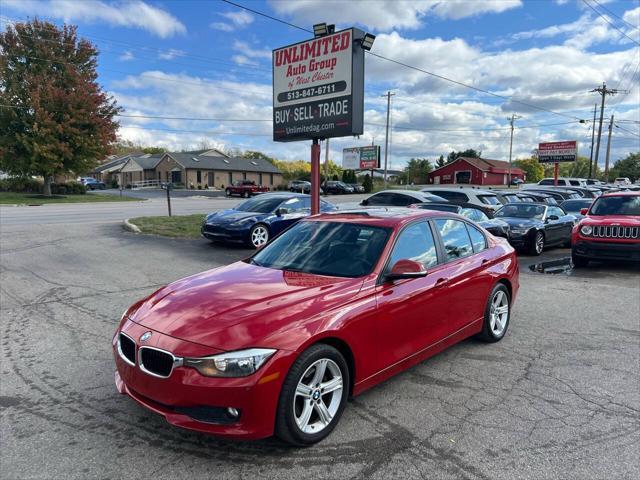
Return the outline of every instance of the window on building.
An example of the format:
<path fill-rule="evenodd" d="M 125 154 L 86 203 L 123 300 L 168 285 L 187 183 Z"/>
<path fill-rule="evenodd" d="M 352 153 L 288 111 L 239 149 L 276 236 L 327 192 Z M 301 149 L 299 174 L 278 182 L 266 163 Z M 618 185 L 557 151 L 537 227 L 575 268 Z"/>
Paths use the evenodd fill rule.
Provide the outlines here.
<path fill-rule="evenodd" d="M 245 172 L 243 172 L 243 179 L 245 179 L 246 181 L 247 177 L 247 173 Z"/>
<path fill-rule="evenodd" d="M 274 178 L 272 172 L 270 175 L 270 185 L 273 185 L 274 183 Z"/>
<path fill-rule="evenodd" d="M 197 173 L 197 182 L 198 184 L 202 183 L 202 173 L 199 169 L 196 173 Z"/>
<path fill-rule="evenodd" d="M 263 177 L 262 173 L 259 173 L 258 176 L 259 178 L 259 182 L 258 182 L 261 186 L 263 183 Z"/>
<path fill-rule="evenodd" d="M 228 184 L 231 185 L 233 184 L 233 172 L 228 172 Z"/>

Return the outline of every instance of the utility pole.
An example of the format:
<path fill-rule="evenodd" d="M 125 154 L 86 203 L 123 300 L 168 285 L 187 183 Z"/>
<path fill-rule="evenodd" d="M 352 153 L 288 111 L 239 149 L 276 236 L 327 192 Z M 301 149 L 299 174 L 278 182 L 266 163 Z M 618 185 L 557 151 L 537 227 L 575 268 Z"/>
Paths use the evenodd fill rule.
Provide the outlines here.
<path fill-rule="evenodd" d="M 514 121 L 523 117 L 513 114 L 510 118 L 510 127 L 511 131 L 510 140 L 509 161 L 508 174 L 508 188 L 511 188 L 512 178 L 512 149 L 514 129 Z"/>
<path fill-rule="evenodd" d="M 594 113 L 592 127 L 592 132 L 591 147 L 590 151 L 589 170 L 589 174 L 588 178 L 592 179 L 592 168 L 594 144 L 595 134 L 596 113 L 597 111 L 597 102 L 594 106 Z"/>
<path fill-rule="evenodd" d="M 390 104 L 391 96 L 396 95 L 388 91 L 386 95 L 382 95 L 387 97 L 387 109 L 386 124 L 385 147 L 384 172 L 384 188 L 387 189 L 387 174 L 388 160 L 389 138 L 389 132 L 390 110 Z"/>
<path fill-rule="evenodd" d="M 614 115 L 611 115 L 611 116 L 608 135 L 607 147 L 605 165 L 605 181 L 608 182 L 609 180 L 609 168 L 610 150 L 611 144 L 612 130 L 614 122 Z"/>
<path fill-rule="evenodd" d="M 325 160 L 324 171 L 325 181 L 326 183 L 329 179 L 329 144 L 330 138 L 326 138 L 325 151 Z M 325 195 L 328 195 L 327 191 L 326 193 L 325 191 Z"/>
<path fill-rule="evenodd" d="M 596 146 L 595 155 L 594 167 L 593 169 L 594 173 L 597 172 L 597 167 L 598 163 L 602 129 L 605 101 L 606 95 L 614 95 L 620 92 L 616 89 L 608 89 L 605 82 L 603 82 L 602 86 L 592 90 L 589 92 L 598 92 L 602 96 L 600 113 L 599 126 Z"/>

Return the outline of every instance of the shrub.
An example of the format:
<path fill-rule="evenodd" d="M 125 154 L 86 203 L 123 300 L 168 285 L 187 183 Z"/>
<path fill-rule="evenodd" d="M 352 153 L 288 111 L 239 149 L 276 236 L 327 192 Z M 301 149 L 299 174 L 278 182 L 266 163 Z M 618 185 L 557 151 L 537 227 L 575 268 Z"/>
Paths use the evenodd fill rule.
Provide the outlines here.
<path fill-rule="evenodd" d="M 65 183 L 53 183 L 51 186 L 51 190 L 52 194 L 58 195 L 73 194 L 86 194 L 86 187 L 82 184 L 78 182 L 67 182 Z"/>
<path fill-rule="evenodd" d="M 0 191 L 8 191 L 22 193 L 41 193 L 43 185 L 42 181 L 28 177 L 12 177 L 0 180 Z"/>
<path fill-rule="evenodd" d="M 116 178 L 113 178 L 110 184 L 111 188 L 115 189 L 119 188 L 119 186 L 118 182 Z"/>

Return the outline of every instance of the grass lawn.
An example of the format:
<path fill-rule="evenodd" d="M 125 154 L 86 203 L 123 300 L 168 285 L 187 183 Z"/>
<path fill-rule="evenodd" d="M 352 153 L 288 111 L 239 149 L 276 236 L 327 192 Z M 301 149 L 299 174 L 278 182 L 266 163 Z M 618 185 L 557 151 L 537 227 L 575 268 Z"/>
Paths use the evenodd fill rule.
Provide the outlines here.
<path fill-rule="evenodd" d="M 200 229 L 206 214 L 191 214 L 193 215 L 175 216 L 163 216 L 139 217 L 130 219 L 129 222 L 139 227 L 142 233 L 158 235 L 177 238 L 188 238 L 192 239 L 201 238 Z"/>
<path fill-rule="evenodd" d="M 62 195 L 55 195 L 50 198 L 44 197 L 37 194 L 28 193 L 0 192 L 0 204 L 11 204 L 34 205 L 38 205 L 56 203 L 84 203 L 107 202 L 136 201 L 141 201 L 142 199 L 123 196 L 106 194 L 94 195 L 88 194 Z"/>

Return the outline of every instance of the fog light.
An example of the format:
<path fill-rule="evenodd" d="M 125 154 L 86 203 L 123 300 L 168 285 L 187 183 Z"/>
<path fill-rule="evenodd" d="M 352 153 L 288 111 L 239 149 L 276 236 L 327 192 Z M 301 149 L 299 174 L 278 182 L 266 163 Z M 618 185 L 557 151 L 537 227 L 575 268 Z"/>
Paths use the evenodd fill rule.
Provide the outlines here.
<path fill-rule="evenodd" d="M 239 416 L 239 412 L 236 408 L 230 407 L 229 408 L 228 406 L 227 411 L 231 417 L 237 418 Z"/>

